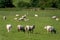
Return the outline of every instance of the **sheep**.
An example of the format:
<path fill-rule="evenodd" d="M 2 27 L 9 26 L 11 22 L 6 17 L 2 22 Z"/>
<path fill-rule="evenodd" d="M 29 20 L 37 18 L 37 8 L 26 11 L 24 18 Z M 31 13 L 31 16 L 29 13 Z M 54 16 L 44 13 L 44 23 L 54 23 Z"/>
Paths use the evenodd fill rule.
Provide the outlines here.
<path fill-rule="evenodd" d="M 20 16 L 18 15 L 20 14 L 16 14 L 16 17 Z"/>
<path fill-rule="evenodd" d="M 9 33 L 12 27 L 12 25 L 11 24 L 7 24 L 6 27 L 6 28 Z"/>
<path fill-rule="evenodd" d="M 22 18 L 26 18 L 26 14 L 22 16 Z"/>
<path fill-rule="evenodd" d="M 52 16 L 53 19 L 56 19 L 58 17 L 56 16 Z"/>
<path fill-rule="evenodd" d="M 23 31 L 25 34 L 25 28 L 21 25 L 17 25 L 18 31 L 19 33 L 19 31 Z"/>
<path fill-rule="evenodd" d="M 14 20 L 17 20 L 19 18 L 14 18 Z"/>
<path fill-rule="evenodd" d="M 30 25 L 32 26 L 26 25 L 25 30 L 26 31 L 28 31 L 28 33 L 31 32 L 33 33 L 34 28 L 35 30 L 35 25 Z"/>
<path fill-rule="evenodd" d="M 37 13 L 36 15 L 35 13 L 35 17 L 38 17 Z"/>
<path fill-rule="evenodd" d="M 20 18 L 18 19 L 19 21 L 24 20 L 24 18 Z"/>
<path fill-rule="evenodd" d="M 59 21 L 59 18 L 56 18 L 56 21 Z"/>
<path fill-rule="evenodd" d="M 51 17 L 57 21 L 59 21 L 59 18 L 57 16 L 53 16 Z"/>
<path fill-rule="evenodd" d="M 56 31 L 53 26 L 48 25 L 43 28 L 47 30 L 47 34 L 49 32 L 53 33 L 52 32 L 56 34 Z"/>
<path fill-rule="evenodd" d="M 24 19 L 24 21 L 28 21 L 30 19 Z"/>
<path fill-rule="evenodd" d="M 6 20 L 6 16 L 3 16 L 3 20 Z"/>

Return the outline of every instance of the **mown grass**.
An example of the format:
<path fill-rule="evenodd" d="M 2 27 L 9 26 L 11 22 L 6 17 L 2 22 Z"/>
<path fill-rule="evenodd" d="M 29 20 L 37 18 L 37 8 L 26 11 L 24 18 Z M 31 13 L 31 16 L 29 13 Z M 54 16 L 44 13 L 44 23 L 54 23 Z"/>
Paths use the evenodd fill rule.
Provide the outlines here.
<path fill-rule="evenodd" d="M 57 15 L 55 16 L 59 17 L 59 20 L 60 18 L 60 10 L 41 10 L 37 11 L 31 10 L 33 11 L 29 10 L 17 10 L 19 11 L 15 10 L 16 11 L 9 9 L 4 10 L 6 9 L 0 11 L 0 40 L 60 40 L 60 20 L 59 21 L 57 21 L 51 18 L 53 15 Z M 25 25 L 23 26 L 35 24 L 36 27 L 33 33 L 29 33 L 25 32 L 27 33 L 19 32 L 17 30 L 17 26 L 18 24 Z M 47 34 L 46 30 L 44 30 L 44 26 L 47 25 L 51 25 L 55 27 L 57 31 L 57 33 L 55 34 L 51 33 L 53 34 L 49 33 Z M 28 18 L 31 20 L 24 22 L 26 21 L 15 21 L 14 18 L 17 13 L 18 15 L 19 13 L 20 17 L 25 14 L 27 14 L 28 11 L 27 19 Z M 6 29 L 6 24 L 12 24 L 13 27 L 12 28 L 10 32 L 8 33 Z M 2 18 L 3 16 L 7 16 L 7 20 L 3 20 Z M 38 14 L 40 16 L 36 17 L 34 16 L 34 14 Z"/>

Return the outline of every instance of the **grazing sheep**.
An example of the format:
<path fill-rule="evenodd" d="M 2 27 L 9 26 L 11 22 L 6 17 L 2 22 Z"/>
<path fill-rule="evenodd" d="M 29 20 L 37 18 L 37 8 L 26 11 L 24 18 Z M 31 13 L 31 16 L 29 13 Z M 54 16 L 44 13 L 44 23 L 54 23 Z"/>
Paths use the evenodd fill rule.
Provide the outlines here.
<path fill-rule="evenodd" d="M 21 31 L 25 32 L 25 28 L 21 25 L 17 25 L 18 31 L 18 32 Z"/>
<path fill-rule="evenodd" d="M 32 26 L 26 25 L 25 30 L 25 31 L 32 32 L 33 32 L 34 28 L 35 30 L 35 25 L 30 25 Z"/>
<path fill-rule="evenodd" d="M 58 18 L 56 16 L 52 16 L 53 20 L 54 19 Z"/>
<path fill-rule="evenodd" d="M 44 27 L 45 30 L 46 28 L 47 32 L 51 32 L 52 34 L 52 32 L 55 33 L 56 33 L 56 31 L 53 27 L 53 26 L 48 25 Z"/>
<path fill-rule="evenodd" d="M 6 16 L 3 16 L 3 20 L 6 20 Z"/>
<path fill-rule="evenodd" d="M 6 28 L 9 33 L 12 27 L 12 25 L 11 24 L 7 24 L 6 27 Z"/>

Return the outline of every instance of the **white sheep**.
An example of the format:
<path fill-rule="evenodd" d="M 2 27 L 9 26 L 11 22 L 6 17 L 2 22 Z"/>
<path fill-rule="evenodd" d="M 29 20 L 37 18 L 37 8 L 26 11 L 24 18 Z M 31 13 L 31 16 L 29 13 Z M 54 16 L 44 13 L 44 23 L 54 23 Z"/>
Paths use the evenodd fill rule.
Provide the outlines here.
<path fill-rule="evenodd" d="M 36 15 L 35 13 L 35 17 L 38 17 L 37 13 Z"/>
<path fill-rule="evenodd" d="M 6 27 L 6 28 L 9 33 L 12 27 L 12 25 L 11 24 L 7 24 Z"/>
<path fill-rule="evenodd" d="M 26 18 L 26 14 L 22 16 L 22 18 Z"/>
<path fill-rule="evenodd" d="M 24 21 L 29 21 L 29 19 L 24 19 Z"/>
<path fill-rule="evenodd" d="M 14 20 L 17 20 L 19 18 L 14 18 Z"/>
<path fill-rule="evenodd" d="M 53 26 L 48 25 L 43 28 L 47 30 L 47 34 L 49 32 L 53 33 L 52 32 L 56 33 L 56 31 Z"/>
<path fill-rule="evenodd" d="M 16 14 L 16 17 L 20 16 L 18 15 L 20 14 Z"/>
<path fill-rule="evenodd" d="M 58 17 L 56 16 L 52 16 L 53 19 L 56 19 Z"/>
<path fill-rule="evenodd" d="M 18 19 L 19 21 L 24 20 L 24 18 L 20 18 Z"/>
<path fill-rule="evenodd" d="M 59 21 L 59 18 L 56 18 L 56 21 Z"/>

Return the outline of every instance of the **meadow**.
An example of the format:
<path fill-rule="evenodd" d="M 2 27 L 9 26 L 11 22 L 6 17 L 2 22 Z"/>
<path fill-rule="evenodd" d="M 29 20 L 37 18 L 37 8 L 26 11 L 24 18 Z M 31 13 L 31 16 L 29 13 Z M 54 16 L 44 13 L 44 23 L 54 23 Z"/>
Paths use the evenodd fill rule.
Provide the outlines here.
<path fill-rule="evenodd" d="M 50 18 L 54 15 L 55 15 L 60 19 L 60 10 L 38 10 L 38 11 L 26 9 L 22 10 L 17 9 L 19 10 L 11 9 L 1 9 L 0 12 L 0 40 L 60 40 L 60 20 L 59 21 L 55 21 L 57 20 Z M 25 32 L 27 33 L 22 32 L 18 32 L 17 29 L 17 25 L 19 24 L 24 25 L 24 27 L 27 25 L 31 25 L 35 24 L 36 28 L 35 28 L 33 33 L 29 33 Z M 56 34 L 48 32 L 50 33 L 47 33 L 46 30 L 44 30 L 44 26 L 46 25 L 50 25 L 54 26 L 57 32 Z M 17 16 L 14 15 L 19 14 L 20 16 L 18 17 L 20 17 L 25 14 L 27 14 L 27 18 L 29 18 L 29 21 L 18 21 L 13 19 Z M 6 29 L 6 24 L 12 24 L 12 28 L 10 32 L 8 33 Z M 2 17 L 5 16 L 8 18 L 5 20 L 3 20 Z M 36 14 L 38 14 L 38 17 L 33 16 Z M 28 11 L 28 15 L 27 13 Z"/>

